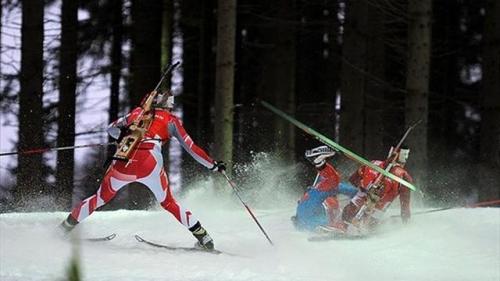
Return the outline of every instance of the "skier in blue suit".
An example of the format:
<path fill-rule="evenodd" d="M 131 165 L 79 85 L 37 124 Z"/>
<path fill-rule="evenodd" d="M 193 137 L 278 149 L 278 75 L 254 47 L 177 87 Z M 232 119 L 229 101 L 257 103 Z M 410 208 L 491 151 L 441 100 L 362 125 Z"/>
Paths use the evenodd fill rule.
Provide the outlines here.
<path fill-rule="evenodd" d="M 306 159 L 314 165 L 317 171 L 317 175 L 312 185 L 306 191 L 299 201 L 297 206 L 296 215 L 292 217 L 292 221 L 297 229 L 313 231 L 320 225 L 327 225 L 336 222 L 340 213 L 340 207 L 337 198 L 337 194 L 341 193 L 351 198 L 359 191 L 353 186 L 348 183 L 340 182 L 340 175 L 331 164 L 325 160 L 335 155 L 335 151 L 326 146 L 321 146 L 306 151 L 305 155 Z"/>

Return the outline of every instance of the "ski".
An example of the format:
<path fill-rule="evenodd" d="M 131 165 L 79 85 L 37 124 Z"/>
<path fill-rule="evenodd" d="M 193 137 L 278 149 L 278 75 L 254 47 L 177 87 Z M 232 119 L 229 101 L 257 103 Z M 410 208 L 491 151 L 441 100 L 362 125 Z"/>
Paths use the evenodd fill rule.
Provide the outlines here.
<path fill-rule="evenodd" d="M 318 242 L 336 240 L 355 240 L 364 239 L 368 236 L 364 235 L 353 235 L 338 233 L 325 233 L 323 234 L 318 234 L 308 237 L 308 241 L 313 242 Z"/>
<path fill-rule="evenodd" d="M 109 241 L 114 239 L 117 235 L 114 233 L 111 234 L 103 237 L 91 238 L 87 238 L 81 239 L 84 241 L 94 242 L 105 241 Z"/>
<path fill-rule="evenodd" d="M 268 109 L 286 120 L 290 122 L 308 134 L 313 136 L 319 141 L 336 150 L 341 152 L 349 158 L 354 160 L 361 164 L 365 165 L 387 177 L 398 182 L 407 187 L 413 191 L 416 191 L 416 187 L 411 183 L 401 178 L 394 175 L 375 165 L 366 159 L 343 147 L 320 133 L 309 127 L 287 114 L 268 103 L 264 101 L 261 101 L 261 104 Z"/>
<path fill-rule="evenodd" d="M 321 242 L 335 240 L 355 240 L 364 239 L 367 237 L 363 235 L 354 235 L 342 234 L 336 233 L 338 234 L 325 234 L 315 235 L 310 237 L 309 236 L 307 240 L 311 242 Z"/>
<path fill-rule="evenodd" d="M 312 242 L 316 242 L 336 240 L 354 240 L 363 239 L 367 237 L 366 233 L 364 234 L 360 232 L 354 233 L 346 233 L 340 232 L 337 230 L 328 226 L 319 226 L 316 230 L 316 231 L 315 235 L 308 237 L 308 241 Z"/>
<path fill-rule="evenodd" d="M 138 235 L 135 235 L 136 240 L 139 242 L 147 244 L 155 247 L 169 250 L 174 251 L 196 252 L 199 252 L 213 254 L 220 255 L 218 254 L 229 254 L 224 252 L 215 249 L 211 250 L 204 249 L 193 247 L 182 247 L 172 246 L 161 244 L 155 243 L 147 240 Z"/>

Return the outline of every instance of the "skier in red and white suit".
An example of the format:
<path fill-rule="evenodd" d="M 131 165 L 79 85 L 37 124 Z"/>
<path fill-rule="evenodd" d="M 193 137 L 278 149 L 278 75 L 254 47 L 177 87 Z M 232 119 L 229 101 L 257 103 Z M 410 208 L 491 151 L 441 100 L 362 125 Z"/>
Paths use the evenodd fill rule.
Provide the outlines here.
<path fill-rule="evenodd" d="M 372 226 L 378 223 L 385 210 L 399 194 L 400 199 L 401 217 L 404 223 L 408 221 L 411 215 L 410 208 L 410 190 L 406 187 L 395 181 L 387 177 L 383 177 L 376 200 L 374 211 L 367 221 Z M 342 212 L 342 220 L 350 224 L 360 209 L 367 201 L 370 195 L 367 189 L 378 177 L 379 173 L 371 169 L 367 166 L 362 166 L 350 177 L 349 182 L 359 189 L 358 193 L 353 197 L 349 204 L 345 206 Z M 403 147 L 398 151 L 393 151 L 391 147 L 390 155 L 396 154 L 396 160 L 393 166 L 389 172 L 409 182 L 414 182 L 408 171 L 403 168 L 409 155 L 409 149 Z M 373 160 L 372 163 L 383 169 L 387 167 L 388 161 Z M 337 224 L 335 227 L 346 228 L 348 224 Z"/>
<path fill-rule="evenodd" d="M 198 162 L 209 169 L 215 171 L 225 170 L 225 163 L 215 161 L 203 150 L 195 144 L 184 128 L 180 120 L 170 112 L 173 107 L 173 97 L 169 92 L 158 96 L 154 105 L 154 116 L 150 126 L 145 133 L 143 139 L 132 152 L 129 161 L 114 160 L 105 174 L 100 186 L 96 193 L 80 203 L 73 209 L 68 217 L 61 225 L 67 232 L 73 229 L 77 224 L 114 198 L 118 191 L 126 185 L 135 182 L 142 183 L 150 189 L 162 207 L 169 212 L 182 224 L 191 231 L 198 240 L 198 246 L 209 249 L 215 248 L 212 239 L 193 214 L 178 203 L 173 196 L 169 186 L 168 177 L 163 167 L 163 160 L 161 152 L 161 146 L 166 143 L 170 138 L 175 137 L 186 151 Z M 128 128 L 141 112 L 141 108 L 136 108 L 125 116 L 110 124 L 108 131 L 112 137 L 118 138 L 121 132 Z"/>

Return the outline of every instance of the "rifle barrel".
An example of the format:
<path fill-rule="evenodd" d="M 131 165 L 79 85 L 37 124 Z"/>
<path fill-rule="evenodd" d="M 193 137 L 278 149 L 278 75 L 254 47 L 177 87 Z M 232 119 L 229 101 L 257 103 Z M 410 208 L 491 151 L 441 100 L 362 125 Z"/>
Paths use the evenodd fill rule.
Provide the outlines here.
<path fill-rule="evenodd" d="M 175 62 L 177 63 L 171 64 L 169 65 L 162 74 L 160 80 L 156 86 L 153 91 L 157 91 L 161 85 L 163 81 L 167 75 L 168 74 L 181 63 L 179 62 Z"/>

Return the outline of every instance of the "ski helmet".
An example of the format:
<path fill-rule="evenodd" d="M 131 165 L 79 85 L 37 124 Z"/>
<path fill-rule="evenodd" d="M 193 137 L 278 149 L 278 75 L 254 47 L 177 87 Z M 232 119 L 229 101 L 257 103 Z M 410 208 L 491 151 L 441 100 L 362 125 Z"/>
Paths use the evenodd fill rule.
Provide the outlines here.
<path fill-rule="evenodd" d="M 318 168 L 322 166 L 326 163 L 326 159 L 335 155 L 336 152 L 327 146 L 321 146 L 308 150 L 306 150 L 305 154 L 305 158 Z"/>
<path fill-rule="evenodd" d="M 154 105 L 155 107 L 171 109 L 174 107 L 174 97 L 170 91 L 166 91 L 157 95 Z"/>

